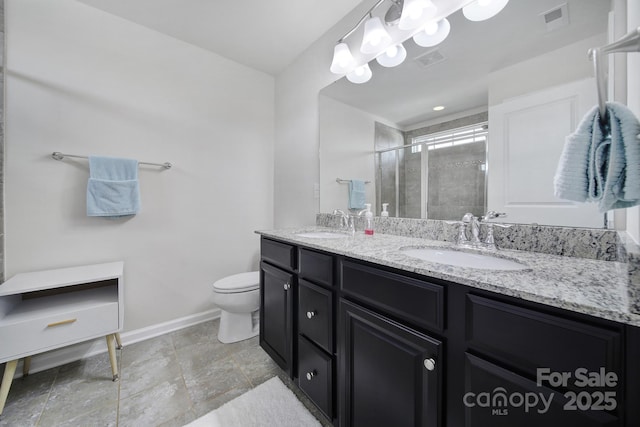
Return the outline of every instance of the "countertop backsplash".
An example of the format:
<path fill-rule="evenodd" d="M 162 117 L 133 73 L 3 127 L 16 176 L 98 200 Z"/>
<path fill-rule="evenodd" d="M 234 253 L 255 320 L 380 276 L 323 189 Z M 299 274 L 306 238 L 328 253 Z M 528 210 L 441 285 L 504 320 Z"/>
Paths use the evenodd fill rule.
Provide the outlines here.
<path fill-rule="evenodd" d="M 504 223 L 510 225 L 510 228 L 494 227 L 494 238 L 498 248 L 538 252 L 548 254 L 574 257 L 607 261 L 624 261 L 626 257 L 625 247 L 617 231 L 604 229 L 578 228 L 540 225 L 534 224 L 514 224 Z M 376 232 L 395 235 L 451 242 L 455 242 L 457 235 L 458 225 L 441 220 L 402 218 L 386 217 L 374 217 L 374 228 Z M 325 227 L 340 228 L 341 216 L 325 213 L 319 213 L 316 217 L 316 225 Z M 357 218 L 356 225 L 356 230 L 363 230 L 364 224 L 364 218 Z"/>

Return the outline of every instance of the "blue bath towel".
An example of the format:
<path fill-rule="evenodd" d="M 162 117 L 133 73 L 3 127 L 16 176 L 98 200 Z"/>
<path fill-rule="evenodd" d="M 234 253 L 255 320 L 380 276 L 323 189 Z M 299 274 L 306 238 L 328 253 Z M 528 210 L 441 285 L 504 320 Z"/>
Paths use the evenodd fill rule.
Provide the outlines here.
<path fill-rule="evenodd" d="M 350 180 L 349 185 L 349 192 L 348 209 L 364 209 L 364 205 L 366 201 L 365 186 L 365 182 L 361 180 Z"/>
<path fill-rule="evenodd" d="M 624 208 L 640 204 L 640 122 L 628 108 L 619 103 L 611 102 L 607 104 L 608 117 L 605 123 L 601 123 L 598 107 L 594 107 L 582 120 L 575 132 L 566 138 L 565 144 L 554 179 L 554 193 L 558 198 L 581 202 L 597 202 L 601 213 L 611 209 Z"/>
<path fill-rule="evenodd" d="M 131 159 L 89 156 L 90 174 L 87 189 L 87 216 L 94 216 L 117 217 L 135 215 L 140 211 L 140 201 L 138 175 L 138 161 Z"/>

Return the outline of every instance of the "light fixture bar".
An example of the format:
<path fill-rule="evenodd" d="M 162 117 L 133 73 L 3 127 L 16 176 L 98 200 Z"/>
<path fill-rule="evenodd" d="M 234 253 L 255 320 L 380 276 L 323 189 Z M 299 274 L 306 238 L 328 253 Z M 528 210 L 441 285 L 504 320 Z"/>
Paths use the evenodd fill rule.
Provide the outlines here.
<path fill-rule="evenodd" d="M 384 66 L 388 67 L 398 65 L 405 58 L 392 54 L 396 46 L 401 53 L 405 50 L 402 43 L 420 33 L 414 40 L 420 46 L 431 46 L 441 43 L 446 37 L 450 28 L 446 19 L 452 14 L 468 6 L 473 7 L 477 4 L 484 4 L 497 3 L 502 5 L 498 8 L 499 12 L 509 0 L 387 0 L 393 4 L 388 10 L 395 9 L 390 18 L 397 18 L 399 8 L 404 9 L 408 2 L 413 1 L 412 4 L 423 7 L 420 19 L 412 19 L 410 30 L 396 19 L 388 20 L 389 10 L 382 21 L 381 15 L 372 13 L 386 0 L 377 0 L 360 19 L 357 24 L 339 39 L 334 50 L 334 56 L 330 69 L 334 74 L 351 75 L 360 84 L 365 77 L 367 82 L 371 77 L 371 70 L 364 66 L 374 59 Z M 372 42 L 351 40 L 347 41 L 366 21 L 364 38 L 373 32 L 374 27 L 378 28 Z M 380 31 L 378 22 L 384 22 Z M 433 25 L 437 22 L 438 26 Z"/>
<path fill-rule="evenodd" d="M 354 33 L 361 25 L 365 20 L 369 18 L 369 17 L 376 8 L 386 0 L 378 0 L 376 4 L 369 9 L 353 28 L 349 31 L 336 42 L 340 43 Z M 399 3 L 399 1 L 395 0 L 389 0 L 395 3 Z"/>

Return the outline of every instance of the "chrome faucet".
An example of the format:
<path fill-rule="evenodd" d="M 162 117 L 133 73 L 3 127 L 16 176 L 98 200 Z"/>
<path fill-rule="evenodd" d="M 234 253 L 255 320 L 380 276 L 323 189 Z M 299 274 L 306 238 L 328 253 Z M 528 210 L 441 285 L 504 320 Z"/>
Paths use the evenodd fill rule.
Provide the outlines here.
<path fill-rule="evenodd" d="M 335 209 L 333 212 L 333 215 L 340 215 L 341 217 L 341 226 L 342 228 L 346 228 L 348 225 L 348 221 L 349 215 L 347 214 L 343 211 L 339 209 Z"/>
<path fill-rule="evenodd" d="M 467 229 L 470 227 L 471 234 L 470 241 L 472 244 L 476 245 L 481 243 L 480 236 L 480 219 L 472 214 L 471 213 L 467 213 L 463 216 L 462 221 L 467 227 Z"/>
<path fill-rule="evenodd" d="M 355 235 L 355 218 L 351 215 L 350 215 L 339 209 L 335 209 L 333 212 L 334 215 L 341 215 L 341 228 L 346 229 L 348 233 Z"/>
<path fill-rule="evenodd" d="M 499 213 L 495 211 L 488 211 L 486 214 L 480 217 L 476 217 L 471 213 L 466 213 L 460 222 L 454 222 L 460 225 L 458 232 L 458 244 L 465 245 L 469 244 L 475 247 L 482 247 L 490 249 L 497 249 L 494 238 L 494 226 L 505 228 L 512 227 L 509 225 L 498 224 L 487 222 L 488 220 L 506 216 L 506 213 Z M 481 238 L 481 224 L 484 224 L 486 228 L 486 232 L 484 242 Z"/>

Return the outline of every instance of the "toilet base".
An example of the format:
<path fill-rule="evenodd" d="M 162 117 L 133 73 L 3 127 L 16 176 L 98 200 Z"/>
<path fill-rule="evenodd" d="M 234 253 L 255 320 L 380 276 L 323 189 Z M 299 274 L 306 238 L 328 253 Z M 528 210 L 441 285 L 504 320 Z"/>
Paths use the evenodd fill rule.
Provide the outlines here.
<path fill-rule="evenodd" d="M 257 311 L 253 313 L 233 313 L 222 310 L 218 334 L 218 340 L 223 343 L 232 343 L 248 339 L 257 336 L 259 332 L 259 319 L 257 315 Z"/>

